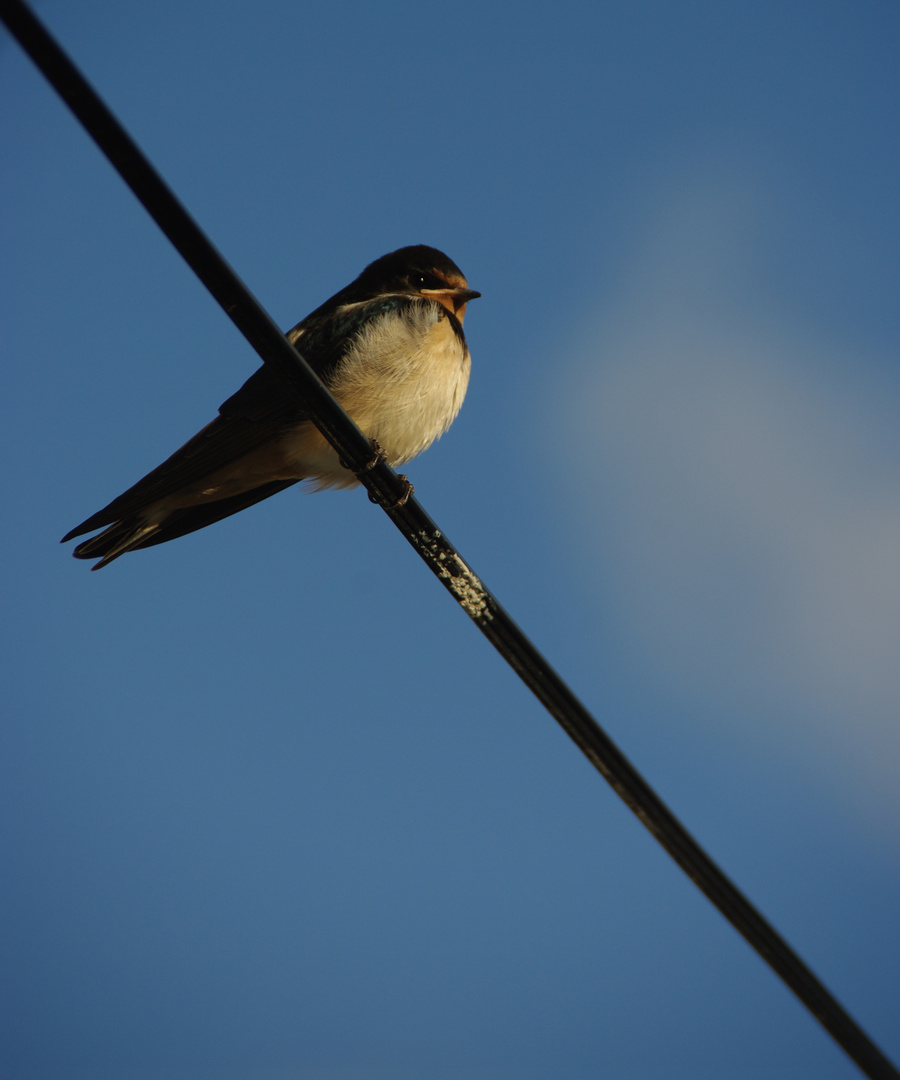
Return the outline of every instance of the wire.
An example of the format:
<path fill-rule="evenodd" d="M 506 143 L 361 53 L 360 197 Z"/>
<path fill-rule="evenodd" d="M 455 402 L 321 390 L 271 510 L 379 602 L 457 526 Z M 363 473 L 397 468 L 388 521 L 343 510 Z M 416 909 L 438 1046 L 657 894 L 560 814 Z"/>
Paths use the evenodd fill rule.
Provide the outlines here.
<path fill-rule="evenodd" d="M 702 891 L 780 977 L 866 1075 L 876 1080 L 900 1080 L 900 1073 L 792 949 L 714 863 L 631 764 L 473 572 L 414 497 L 409 497 L 409 485 L 380 459 L 373 459 L 372 444 L 357 428 L 185 210 L 125 130 L 22 0 L 0 0 L 0 17 L 174 245 L 256 351 L 303 399 L 304 409 L 350 468 L 468 615 L 622 799 Z"/>

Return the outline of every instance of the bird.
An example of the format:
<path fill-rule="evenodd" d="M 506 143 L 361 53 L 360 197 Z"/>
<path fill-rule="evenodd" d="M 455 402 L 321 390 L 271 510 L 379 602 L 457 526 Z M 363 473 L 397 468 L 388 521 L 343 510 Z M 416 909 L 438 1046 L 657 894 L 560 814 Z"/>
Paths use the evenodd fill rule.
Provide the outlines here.
<path fill-rule="evenodd" d="M 286 334 L 344 409 L 393 468 L 407 463 L 445 433 L 459 412 L 469 383 L 471 360 L 463 329 L 466 304 L 482 295 L 471 289 L 457 265 L 445 253 L 426 245 L 412 245 L 387 254 L 368 265 L 357 278 L 308 315 Z M 101 533 L 76 545 L 72 555 L 81 559 L 101 559 L 91 569 L 98 570 L 125 553 L 169 541 L 219 521 L 304 480 L 313 490 L 356 487 L 358 478 L 341 464 L 337 453 L 312 423 L 299 397 L 290 392 L 269 365 L 263 365 L 220 407 L 216 418 L 150 473 L 64 536 L 62 543 L 101 528 Z"/>

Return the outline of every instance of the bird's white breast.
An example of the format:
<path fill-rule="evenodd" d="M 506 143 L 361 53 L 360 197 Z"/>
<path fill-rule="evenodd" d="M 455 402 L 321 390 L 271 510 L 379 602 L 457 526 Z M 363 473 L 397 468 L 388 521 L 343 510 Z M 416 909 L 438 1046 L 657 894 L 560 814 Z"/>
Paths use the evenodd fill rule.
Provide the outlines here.
<path fill-rule="evenodd" d="M 371 321 L 359 332 L 328 382 L 333 394 L 364 433 L 381 445 L 391 466 L 400 466 L 422 452 L 448 429 L 462 405 L 470 375 L 469 352 L 444 309 L 434 301 L 423 299 Z M 286 436 L 283 446 L 287 454 L 304 465 L 305 474 L 316 478 L 318 487 L 351 485 L 356 480 L 338 465 L 335 453 L 320 437 L 315 448 L 309 430 Z"/>

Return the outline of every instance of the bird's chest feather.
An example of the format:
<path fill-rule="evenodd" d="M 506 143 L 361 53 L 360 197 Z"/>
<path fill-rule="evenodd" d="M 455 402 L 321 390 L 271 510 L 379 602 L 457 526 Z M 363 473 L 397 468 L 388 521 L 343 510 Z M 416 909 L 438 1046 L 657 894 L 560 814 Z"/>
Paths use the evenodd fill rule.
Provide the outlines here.
<path fill-rule="evenodd" d="M 470 357 L 460 328 L 436 301 L 404 298 L 402 302 L 383 305 L 377 315 L 365 318 L 344 350 L 338 363 L 322 377 L 333 394 L 365 434 L 379 442 L 392 466 L 400 466 L 423 451 L 447 430 L 462 405 L 469 379 Z M 283 433 L 281 444 L 284 474 L 309 480 L 315 489 L 354 487 L 358 482 L 354 475 L 340 466 L 337 454 L 311 422 L 305 421 Z M 298 348 L 304 349 L 304 335 L 295 335 Z M 344 314 L 349 322 L 354 314 L 352 306 Z"/>
<path fill-rule="evenodd" d="M 383 446 L 391 465 L 401 465 L 422 451 L 447 430 L 461 407 L 469 379 L 470 359 L 463 339 L 441 306 L 428 300 L 368 322 L 358 333 L 329 380 L 331 391 L 360 428 Z"/>

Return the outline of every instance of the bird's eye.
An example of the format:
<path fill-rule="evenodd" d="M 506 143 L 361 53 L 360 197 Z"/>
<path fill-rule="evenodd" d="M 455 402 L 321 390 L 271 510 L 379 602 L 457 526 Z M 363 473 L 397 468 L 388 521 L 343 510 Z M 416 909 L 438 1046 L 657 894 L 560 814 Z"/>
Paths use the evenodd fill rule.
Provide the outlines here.
<path fill-rule="evenodd" d="M 442 289 L 447 287 L 447 283 L 435 275 L 429 273 L 416 271 L 411 275 L 410 282 L 415 289 Z"/>

